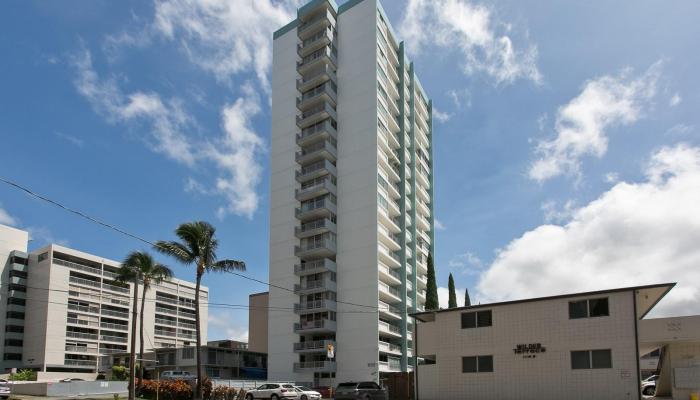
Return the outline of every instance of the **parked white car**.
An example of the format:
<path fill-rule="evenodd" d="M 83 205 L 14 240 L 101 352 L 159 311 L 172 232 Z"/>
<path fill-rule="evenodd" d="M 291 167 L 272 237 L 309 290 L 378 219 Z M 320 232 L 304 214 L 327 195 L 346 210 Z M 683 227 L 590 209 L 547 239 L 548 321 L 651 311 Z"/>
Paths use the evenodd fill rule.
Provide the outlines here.
<path fill-rule="evenodd" d="M 297 399 L 299 394 L 295 389 L 294 385 L 286 383 L 269 383 L 258 386 L 260 387 L 248 391 L 246 395 L 246 400 L 263 399 L 279 400 L 286 399 Z"/>
<path fill-rule="evenodd" d="M 5 382 L 1 383 L 0 384 L 0 398 L 4 399 L 8 399 L 9 398 L 11 393 L 11 389 L 6 380 Z"/>
<path fill-rule="evenodd" d="M 160 378 L 160 379 L 165 380 L 192 380 L 196 378 L 188 372 L 186 371 L 176 371 L 172 370 L 170 371 L 165 371 L 161 373 Z"/>
<path fill-rule="evenodd" d="M 321 393 L 310 388 L 309 388 L 302 386 L 294 386 L 295 389 L 298 395 L 297 399 L 302 400 L 317 400 L 321 399 Z"/>

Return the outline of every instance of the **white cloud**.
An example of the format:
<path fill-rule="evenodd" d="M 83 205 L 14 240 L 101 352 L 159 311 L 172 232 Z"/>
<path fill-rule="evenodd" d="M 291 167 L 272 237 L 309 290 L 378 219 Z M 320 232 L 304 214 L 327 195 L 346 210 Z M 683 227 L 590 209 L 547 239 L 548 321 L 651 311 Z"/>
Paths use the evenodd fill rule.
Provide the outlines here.
<path fill-rule="evenodd" d="M 471 92 L 467 89 L 449 89 L 446 94 L 452 100 L 456 108 L 460 109 L 461 108 L 467 108 L 471 107 Z"/>
<path fill-rule="evenodd" d="M 445 112 L 443 112 L 434 107 L 433 107 L 432 111 L 432 115 L 435 119 L 436 120 L 441 123 L 444 123 L 448 121 L 452 118 L 453 114 Z"/>
<path fill-rule="evenodd" d="M 65 239 L 58 238 L 53 234 L 49 228 L 42 226 L 34 227 L 36 226 L 30 226 L 25 228 L 24 228 L 29 234 L 29 240 L 32 241 L 32 247 L 38 247 L 43 246 L 49 244 L 56 244 L 64 246 L 69 246 L 69 241 Z"/>
<path fill-rule="evenodd" d="M 636 285 L 678 281 L 678 285 L 658 306 L 655 316 L 700 313 L 700 288 L 696 285 L 700 278 L 700 214 L 696 211 L 700 200 L 700 148 L 678 145 L 663 148 L 653 154 L 645 172 L 646 179 L 641 182 L 620 182 L 595 200 L 575 210 L 570 221 L 564 225 L 542 225 L 513 240 L 503 249 L 480 279 L 478 286 L 479 297 L 486 302 Z"/>
<path fill-rule="evenodd" d="M 219 139 L 200 138 L 193 140 L 185 134 L 186 130 L 196 126 L 195 121 L 186 113 L 180 100 L 176 99 L 165 101 L 156 93 L 135 92 L 130 94 L 124 94 L 114 79 L 101 80 L 93 67 L 90 51 L 85 50 L 74 59 L 78 75 L 75 84 L 78 92 L 88 99 L 95 111 L 112 123 L 129 124 L 144 121 L 151 129 L 150 136 L 144 139 L 153 150 L 195 170 L 202 164 L 213 164 L 218 173 L 211 186 L 189 177 L 184 189 L 189 192 L 196 191 L 206 194 L 220 195 L 226 199 L 226 204 L 217 211 L 219 217 L 231 214 L 251 217 L 257 209 L 259 198 L 256 191 L 262 172 L 262 163 L 259 157 L 265 150 L 265 144 L 252 128 L 251 120 L 261 111 L 259 98 L 250 84 L 242 88 L 243 95 L 233 103 L 222 107 L 221 114 L 223 134 Z"/>
<path fill-rule="evenodd" d="M 249 0 L 166 0 L 155 2 L 155 13 L 152 29 L 162 37 L 178 42 L 191 61 L 203 69 L 214 74 L 221 81 L 228 81 L 232 74 L 254 71 L 264 89 L 269 90 L 269 84 L 267 76 L 272 60 L 272 35 L 274 31 L 294 19 L 297 1 Z"/>
<path fill-rule="evenodd" d="M 0 204 L 0 224 L 2 224 L 10 226 L 15 226 L 18 224 L 18 220 L 7 212 L 6 210 L 2 208 L 2 204 Z"/>
<path fill-rule="evenodd" d="M 669 129 L 665 132 L 665 135 L 676 136 L 681 136 L 693 131 L 694 130 L 694 126 L 687 125 L 685 124 L 680 123 L 675 125 Z"/>
<path fill-rule="evenodd" d="M 537 83 L 541 82 L 541 75 L 536 64 L 538 54 L 536 45 L 529 45 L 525 50 L 516 50 L 510 36 L 511 26 L 496 20 L 492 9 L 484 5 L 477 5 L 465 0 L 409 0 L 404 17 L 400 24 L 400 34 L 417 54 L 423 51 L 434 51 L 438 48 L 449 50 L 458 49 L 460 53 L 463 70 L 465 74 L 485 73 L 495 80 L 496 84 L 511 83 L 520 78 L 525 78 Z"/>
<path fill-rule="evenodd" d="M 437 292 L 438 290 L 438 295 L 439 307 L 444 309 L 448 308 L 449 298 L 449 291 L 447 287 L 438 287 Z M 464 306 L 464 302 L 465 290 L 464 288 L 456 288 L 455 291 L 457 303 L 458 307 Z"/>
<path fill-rule="evenodd" d="M 610 183 L 616 183 L 620 180 L 619 173 L 615 172 L 608 172 L 610 173 L 606 173 L 604 177 L 605 182 Z"/>
<path fill-rule="evenodd" d="M 677 93 L 675 93 L 671 98 L 669 101 L 669 105 L 670 107 L 674 107 L 681 103 L 682 99 L 680 95 Z"/>
<path fill-rule="evenodd" d="M 216 180 L 216 191 L 224 195 L 228 200 L 227 206 L 219 208 L 217 212 L 220 217 L 230 213 L 251 217 L 257 208 L 259 200 L 256 188 L 260 181 L 263 169 L 258 156 L 265 151 L 265 144 L 261 137 L 257 135 L 252 126 L 251 119 L 261 111 L 260 100 L 251 85 L 247 85 L 243 87 L 244 97 L 239 98 L 232 104 L 224 106 L 221 112 L 225 134 L 222 139 L 207 146 L 204 152 L 217 166 L 224 174 Z"/>
<path fill-rule="evenodd" d="M 478 274 L 483 267 L 483 263 L 479 257 L 475 254 L 471 252 L 465 252 L 454 256 L 449 260 L 448 265 L 451 268 L 457 268 L 462 269 L 464 274 L 469 275 Z"/>
<path fill-rule="evenodd" d="M 164 154 L 170 158 L 186 165 L 193 165 L 195 160 L 192 148 L 185 135 L 183 130 L 191 126 L 191 119 L 184 111 L 179 101 L 174 99 L 164 103 L 156 93 L 135 92 L 127 95 L 122 92 L 114 79 L 101 80 L 93 66 L 91 53 L 84 48 L 81 53 L 75 56 L 73 60 L 78 74 L 74 82 L 78 92 L 88 100 L 95 111 L 103 116 L 112 123 L 127 123 L 140 121 L 146 123 L 150 130 L 149 135 L 141 139 L 149 143 L 153 150 Z"/>
<path fill-rule="evenodd" d="M 234 314 L 225 310 L 210 310 L 208 316 L 208 325 L 209 337 L 213 337 L 217 340 L 230 339 L 239 341 L 248 342 L 249 331 L 248 331 L 247 327 L 234 326 L 231 322 L 236 320 Z"/>
<path fill-rule="evenodd" d="M 556 201 L 546 201 L 541 205 L 541 209 L 544 215 L 544 219 L 546 223 L 562 223 L 568 221 L 573 215 L 575 208 L 575 202 L 571 200 L 567 200 L 561 207 L 558 206 Z"/>
<path fill-rule="evenodd" d="M 555 124 L 556 138 L 539 142 L 536 151 L 539 157 L 531 166 L 529 173 L 530 178 L 541 182 L 562 174 L 572 175 L 580 177 L 580 159 L 587 155 L 601 157 L 606 153 L 608 142 L 607 129 L 614 126 L 631 124 L 641 118 L 643 111 L 656 93 L 656 85 L 660 75 L 661 61 L 652 65 L 642 76 L 630 77 L 632 70 L 626 69 L 616 76 L 607 75 L 586 82 L 580 94 L 558 110 Z"/>
<path fill-rule="evenodd" d="M 58 132 L 54 132 L 55 136 L 75 146 L 80 148 L 84 147 L 84 143 L 85 144 L 83 140 L 71 135 L 66 134 L 56 131 Z"/>
<path fill-rule="evenodd" d="M 434 221 L 434 226 L 436 230 L 441 231 L 445 230 L 447 229 L 445 225 L 439 220 L 436 218 Z"/>

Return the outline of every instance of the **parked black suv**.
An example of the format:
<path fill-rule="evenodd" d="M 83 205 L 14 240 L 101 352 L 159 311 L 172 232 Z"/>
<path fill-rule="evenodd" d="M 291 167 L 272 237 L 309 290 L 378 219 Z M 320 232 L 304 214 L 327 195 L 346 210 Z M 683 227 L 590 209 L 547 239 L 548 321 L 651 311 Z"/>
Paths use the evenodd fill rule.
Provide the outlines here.
<path fill-rule="evenodd" d="M 381 387 L 375 382 L 367 381 L 369 382 L 349 382 L 341 383 L 337 386 L 334 399 L 337 400 L 388 400 L 388 395 L 387 390 Z"/>

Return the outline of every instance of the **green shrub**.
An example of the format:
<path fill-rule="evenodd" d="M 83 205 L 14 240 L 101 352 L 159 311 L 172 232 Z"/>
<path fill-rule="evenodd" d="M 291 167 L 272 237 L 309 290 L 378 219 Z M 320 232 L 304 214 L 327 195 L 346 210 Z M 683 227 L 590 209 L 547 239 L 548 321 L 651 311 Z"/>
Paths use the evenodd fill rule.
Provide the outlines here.
<path fill-rule="evenodd" d="M 9 375 L 9 380 L 16 381 L 36 381 L 37 377 L 37 372 L 29 369 L 23 369 L 15 373 Z"/>
<path fill-rule="evenodd" d="M 124 381 L 128 380 L 128 372 L 126 367 L 122 366 L 114 365 L 116 366 L 112 366 L 112 371 L 110 380 L 113 381 Z"/>

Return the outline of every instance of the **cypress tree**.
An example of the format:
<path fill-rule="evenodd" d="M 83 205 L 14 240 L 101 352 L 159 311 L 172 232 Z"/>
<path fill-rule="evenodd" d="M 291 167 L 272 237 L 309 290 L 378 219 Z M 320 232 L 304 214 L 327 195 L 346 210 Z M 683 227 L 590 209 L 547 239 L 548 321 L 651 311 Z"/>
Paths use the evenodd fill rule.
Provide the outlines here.
<path fill-rule="evenodd" d="M 468 289 L 465 289 L 465 295 L 464 306 L 470 306 L 471 304 L 470 298 L 469 294 Z"/>
<path fill-rule="evenodd" d="M 435 310 L 439 309 L 439 303 L 436 280 L 435 275 L 435 271 L 432 256 L 430 253 L 427 260 L 427 282 L 426 295 L 425 310 Z"/>
<path fill-rule="evenodd" d="M 448 308 L 456 308 L 457 306 L 455 287 L 454 280 L 452 274 L 452 273 L 449 274 L 448 285 L 449 296 L 448 301 Z"/>

